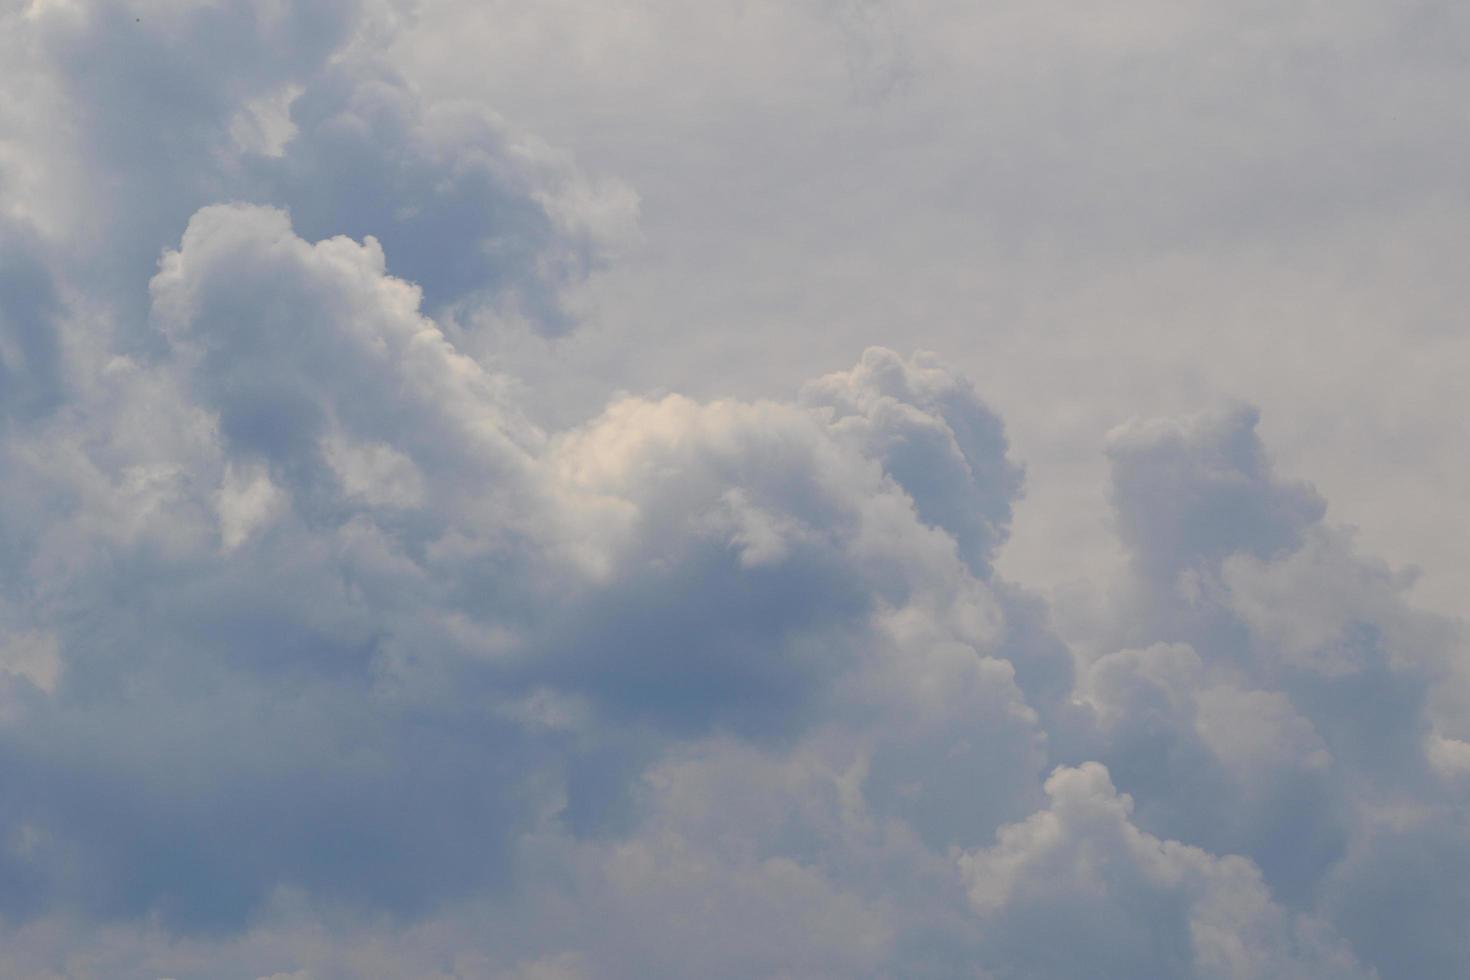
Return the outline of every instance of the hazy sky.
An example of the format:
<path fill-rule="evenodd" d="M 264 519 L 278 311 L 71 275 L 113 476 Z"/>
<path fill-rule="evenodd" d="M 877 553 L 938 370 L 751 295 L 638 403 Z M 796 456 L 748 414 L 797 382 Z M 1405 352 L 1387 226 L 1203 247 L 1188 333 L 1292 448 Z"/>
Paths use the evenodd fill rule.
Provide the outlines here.
<path fill-rule="evenodd" d="M 1450 978 L 1470 961 L 1470 669 L 1463 618 L 1470 582 L 1467 423 L 1470 10 L 1449 2 L 726 0 L 0 0 L 0 978 L 987 978 L 991 980 Z"/>

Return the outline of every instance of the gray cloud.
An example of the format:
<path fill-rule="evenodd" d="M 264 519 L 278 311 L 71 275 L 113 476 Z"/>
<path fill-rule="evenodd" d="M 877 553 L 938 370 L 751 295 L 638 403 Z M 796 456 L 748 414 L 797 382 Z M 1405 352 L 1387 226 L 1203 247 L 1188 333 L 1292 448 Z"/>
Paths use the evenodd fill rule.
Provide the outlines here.
<path fill-rule="evenodd" d="M 1309 487 L 1275 481 L 1255 433 L 1256 413 L 1245 408 L 1220 417 L 1135 424 L 1115 431 L 1109 444 L 1119 534 L 1148 577 L 1158 577 L 1171 586 L 1173 576 L 1193 568 L 1208 568 L 1230 554 L 1245 553 L 1265 557 L 1294 548 L 1301 529 L 1322 517 L 1326 505 Z"/>
<path fill-rule="evenodd" d="M 7 769 L 36 790 L 13 817 L 15 833 L 39 833 L 23 860 L 52 901 L 106 916 L 154 913 L 181 930 L 239 927 L 279 887 L 404 912 L 496 882 L 508 842 L 561 793 L 572 832 L 594 832 L 627 786 L 607 782 L 606 767 L 628 782 L 670 741 L 728 732 L 775 747 L 811 731 L 890 716 L 894 727 L 868 781 L 873 797 L 939 835 L 976 832 L 1018 812 L 1039 762 L 1035 721 L 1004 662 L 980 656 L 1000 628 L 999 603 L 962 561 L 954 538 L 922 522 L 908 493 L 826 413 L 790 405 L 624 400 L 584 427 L 548 440 L 506 406 L 496 379 L 458 352 L 417 309 L 418 290 L 387 275 L 375 243 L 302 241 L 279 210 L 231 205 L 200 211 L 153 281 L 154 317 L 173 353 L 154 367 L 112 362 L 65 432 L 70 468 L 25 474 L 63 499 L 90 491 L 96 503 L 68 505 L 12 558 L 45 578 L 52 618 L 28 611 L 59 649 L 60 677 L 18 714 Z M 932 365 L 927 372 L 970 421 L 985 411 Z M 166 407 L 174 433 L 128 431 Z M 955 442 L 945 417 L 913 408 L 918 421 Z M 73 860 L 96 870 L 85 892 L 64 868 Z M 927 767 L 932 748 L 963 744 L 968 752 Z M 883 351 L 872 354 L 903 372 L 915 369 Z M 26 464 L 30 444 L 16 439 L 13 459 Z M 980 778 L 956 796 L 957 772 Z"/>
<path fill-rule="evenodd" d="M 118 312 L 122 334 L 142 351 L 153 342 L 137 323 L 145 307 L 141 289 L 158 255 L 198 207 L 218 201 L 253 200 L 289 207 L 312 238 L 375 235 L 400 257 L 401 273 L 422 284 L 432 304 L 472 312 L 487 305 L 525 317 L 543 329 L 559 333 L 570 327 L 558 291 L 585 276 L 615 242 L 636 233 L 636 196 L 618 184 L 585 180 L 568 161 L 526 134 L 518 134 L 472 103 L 427 102 L 384 62 L 380 49 L 409 12 L 390 2 L 355 0 L 310 5 L 262 1 L 239 4 L 37 4 L 16 24 L 16 56 L 50 82 L 46 109 L 73 121 L 51 140 L 77 163 L 37 176 L 44 223 L 59 230 L 74 262 L 89 265 L 87 283 Z M 15 119 L 16 128 L 43 126 L 40 117 Z"/>
<path fill-rule="evenodd" d="M 585 178 L 562 156 L 474 103 L 425 95 L 393 61 L 407 13 L 386 4 L 33 4 L 6 23 L 41 105 L 77 123 L 43 137 L 39 111 L 7 105 L 0 120 L 18 136 L 0 231 L 0 839 L 0 927 L 12 976 L 467 977 L 1417 977 L 1449 974 L 1466 956 L 1470 685 L 1462 624 L 1414 608 L 1411 578 L 1368 556 L 1312 486 L 1279 474 L 1251 409 L 1127 422 L 1106 441 L 1114 525 L 1127 560 L 1097 594 L 1084 639 L 1064 643 L 1045 599 L 999 573 L 1024 481 L 1000 416 L 946 360 L 871 347 L 854 364 L 767 399 L 621 393 L 573 424 L 547 424 L 538 395 L 483 349 L 512 320 L 564 335 L 586 280 L 633 228 L 633 192 Z M 910 58 L 897 12 L 830 4 L 849 45 Z"/>
<path fill-rule="evenodd" d="M 0 414 L 31 418 L 55 408 L 64 397 L 61 354 L 57 319 L 62 309 L 51 270 L 46 266 L 34 235 L 15 222 L 0 224 Z"/>
<path fill-rule="evenodd" d="M 43 586 L 11 607 L 8 683 L 4 772 L 29 791 L 7 808 L 10 914 L 20 923 L 63 914 L 123 923 L 146 917 L 193 939 L 266 929 L 281 901 L 430 922 L 456 908 L 559 907 L 563 932 L 610 975 L 677 974 L 780 907 L 790 889 L 829 911 L 761 961 L 722 953 L 720 971 L 952 974 L 960 963 L 1007 975 L 1080 976 L 1100 961 L 1118 975 L 1334 975 L 1371 966 L 1390 976 L 1456 956 L 1457 933 L 1419 935 L 1410 947 L 1361 928 L 1363 876 L 1397 848 L 1447 847 L 1463 830 L 1437 816 L 1463 792 L 1432 747 L 1461 744 L 1428 692 L 1453 672 L 1457 632 L 1402 605 L 1401 583 L 1355 556 L 1311 492 L 1272 476 L 1248 414 L 1133 426 L 1112 441 L 1117 507 L 1139 571 L 1116 634 L 1157 639 L 1095 658 L 1076 676 L 1035 601 L 988 572 L 1020 480 L 994 416 L 937 361 L 870 350 L 855 369 L 808 385 L 799 403 L 623 398 L 581 427 L 547 435 L 517 412 L 508 383 L 457 351 L 373 242 L 302 240 L 281 211 L 237 204 L 199 211 L 152 281 L 153 318 L 171 353 L 150 365 L 111 360 L 66 414 L 10 434 L 6 455 L 19 487 L 55 500 L 6 560 Z M 736 904 L 682 933 L 637 933 L 708 888 Z M 1036 930 L 1071 914 L 1118 927 L 1057 946 Z M 1375 828 L 1383 805 L 1420 807 L 1434 834 Z M 556 955 L 530 939 L 485 951 L 505 965 Z M 624 902 L 618 938 L 595 926 L 597 902 Z M 1094 883 L 1092 849 L 1135 855 Z M 770 800 L 741 821 L 718 815 L 741 798 Z M 1106 762 L 1128 803 L 1095 763 L 1044 773 L 1067 758 Z M 565 897 L 541 883 L 567 876 L 580 883 Z"/>
<path fill-rule="evenodd" d="M 1162 841 L 1137 829 L 1129 819 L 1133 801 L 1116 793 L 1105 768 L 1094 763 L 1076 769 L 1060 768 L 1046 781 L 1050 807 L 1001 831 L 994 847 L 962 857 L 961 866 L 970 884 L 970 901 L 996 930 L 991 950 L 1000 975 L 1063 977 L 1129 976 L 1254 977 L 1367 977 L 1344 943 L 1321 922 L 1290 916 L 1272 902 L 1255 866 L 1239 857 L 1218 858 L 1174 841 Z"/>

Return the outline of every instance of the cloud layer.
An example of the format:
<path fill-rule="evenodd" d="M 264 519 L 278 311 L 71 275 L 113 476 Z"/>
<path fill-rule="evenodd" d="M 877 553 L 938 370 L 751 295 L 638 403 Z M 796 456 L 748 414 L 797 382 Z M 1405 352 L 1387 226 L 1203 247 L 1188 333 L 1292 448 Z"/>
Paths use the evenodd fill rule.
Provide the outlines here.
<path fill-rule="evenodd" d="M 575 425 L 547 425 L 532 394 L 483 348 L 507 320 L 552 338 L 574 328 L 577 288 L 638 234 L 634 191 L 594 176 L 478 104 L 426 97 L 384 54 L 410 14 L 384 3 L 139 3 L 32 3 L 4 14 L 1 47 L 33 96 L 1 107 L 7 170 L 0 222 L 0 912 L 9 977 L 577 977 L 1396 978 L 1451 976 L 1470 956 L 1462 923 L 1470 909 L 1470 687 L 1462 626 L 1409 604 L 1410 579 L 1362 552 L 1310 485 L 1277 474 L 1250 408 L 1129 422 L 1104 447 L 1124 568 L 1097 593 L 1085 643 L 1062 642 L 1045 601 L 994 569 L 1026 481 L 998 416 L 943 358 L 870 347 L 852 364 L 769 400 L 622 393 Z M 897 85 L 903 74 L 876 7 L 839 5 L 856 68 Z"/>

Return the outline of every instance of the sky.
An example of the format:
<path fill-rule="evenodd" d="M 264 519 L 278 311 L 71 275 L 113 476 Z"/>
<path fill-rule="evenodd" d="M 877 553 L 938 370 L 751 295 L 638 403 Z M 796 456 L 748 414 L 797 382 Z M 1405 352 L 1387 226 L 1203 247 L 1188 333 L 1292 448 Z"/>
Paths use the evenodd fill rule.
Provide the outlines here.
<path fill-rule="evenodd" d="M 1470 956 L 1470 675 L 1466 420 L 1470 12 L 1448 1 L 946 0 L 0 0 L 0 978 L 633 980 L 637 978 L 975 978 L 979 980 L 1418 980 L 1462 975 Z"/>

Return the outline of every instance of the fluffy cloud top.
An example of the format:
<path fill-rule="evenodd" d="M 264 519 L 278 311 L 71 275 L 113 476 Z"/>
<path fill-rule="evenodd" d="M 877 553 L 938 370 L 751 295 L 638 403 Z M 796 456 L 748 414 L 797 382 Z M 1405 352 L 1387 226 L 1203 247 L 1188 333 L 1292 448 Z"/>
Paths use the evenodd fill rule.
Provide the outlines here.
<path fill-rule="evenodd" d="M 1084 643 L 1069 647 L 1052 631 L 1047 603 L 994 570 L 1023 484 L 1000 419 L 939 356 L 869 348 L 854 365 L 769 400 L 622 394 L 576 425 L 549 426 L 481 344 L 504 317 L 554 336 L 573 326 L 567 295 L 635 231 L 632 191 L 591 177 L 478 105 L 432 101 L 391 70 L 383 53 L 404 12 L 373 4 L 74 3 L 7 12 L 5 49 L 35 74 L 36 104 L 3 109 L 17 160 L 0 226 L 0 912 L 8 977 L 461 977 L 1410 978 L 1452 975 L 1469 959 L 1470 699 L 1461 626 L 1410 606 L 1407 579 L 1360 553 L 1312 487 L 1277 476 L 1249 410 L 1129 423 L 1107 443 L 1117 530 L 1131 559 Z M 43 136 L 46 110 L 77 124 Z"/>

